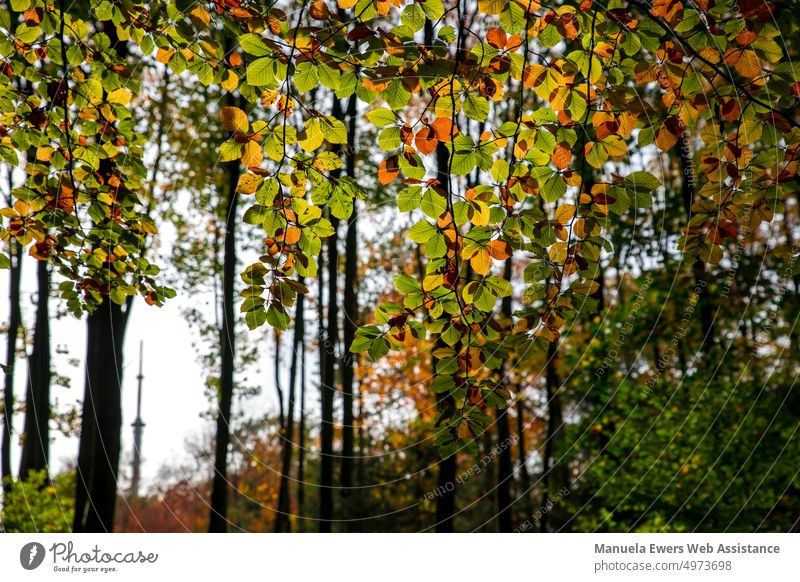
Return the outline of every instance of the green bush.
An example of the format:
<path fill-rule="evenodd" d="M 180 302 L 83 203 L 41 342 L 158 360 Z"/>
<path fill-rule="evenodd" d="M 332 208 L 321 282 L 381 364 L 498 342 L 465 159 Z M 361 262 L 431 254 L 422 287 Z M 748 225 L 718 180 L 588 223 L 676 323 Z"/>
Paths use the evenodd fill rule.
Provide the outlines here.
<path fill-rule="evenodd" d="M 25 533 L 29 532 L 46 533 L 69 532 L 72 524 L 74 511 L 75 472 L 59 474 L 51 480 L 46 470 L 42 470 L 30 473 L 25 481 L 13 481 L 10 492 L 5 495 L 0 513 L 0 531 L 11 533 Z"/>

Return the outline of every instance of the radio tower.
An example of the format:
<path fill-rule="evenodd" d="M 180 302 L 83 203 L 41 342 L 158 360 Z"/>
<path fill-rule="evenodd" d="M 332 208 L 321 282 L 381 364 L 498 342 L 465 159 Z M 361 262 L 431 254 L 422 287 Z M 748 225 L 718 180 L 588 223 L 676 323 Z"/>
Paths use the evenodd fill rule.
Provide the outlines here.
<path fill-rule="evenodd" d="M 140 472 L 141 460 L 141 450 L 142 430 L 145 425 L 142 421 L 141 416 L 142 383 L 143 379 L 142 367 L 143 365 L 143 342 L 140 340 L 140 351 L 139 372 L 137 376 L 138 385 L 137 402 L 137 412 L 135 420 L 132 424 L 133 429 L 134 445 L 132 467 L 131 496 L 135 498 L 139 495 Z"/>

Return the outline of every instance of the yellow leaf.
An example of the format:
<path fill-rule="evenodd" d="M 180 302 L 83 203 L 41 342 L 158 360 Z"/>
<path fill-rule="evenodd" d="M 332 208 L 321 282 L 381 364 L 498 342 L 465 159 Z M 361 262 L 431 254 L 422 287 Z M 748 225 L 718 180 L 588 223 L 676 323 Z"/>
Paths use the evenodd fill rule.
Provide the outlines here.
<path fill-rule="evenodd" d="M 566 243 L 562 242 L 556 242 L 549 248 L 548 254 L 551 260 L 556 263 L 562 263 L 566 260 L 567 256 L 567 247 Z"/>
<path fill-rule="evenodd" d="M 263 159 L 263 151 L 257 142 L 253 141 L 249 141 L 243 145 L 241 159 L 244 165 L 249 168 L 259 166 Z"/>
<path fill-rule="evenodd" d="M 223 127 L 229 131 L 234 132 L 238 131 L 243 134 L 247 133 L 249 126 L 247 117 L 244 111 L 236 107 L 225 106 L 221 108 L 221 120 Z"/>
<path fill-rule="evenodd" d="M 197 27 L 203 30 L 209 26 L 210 20 L 210 15 L 202 6 L 198 5 L 192 9 L 190 13 L 190 17 Z"/>
<path fill-rule="evenodd" d="M 108 102 L 122 105 L 126 105 L 130 103 L 132 96 L 131 91 L 123 87 L 121 87 L 109 93 L 108 98 Z"/>
<path fill-rule="evenodd" d="M 570 204 L 561 204 L 556 210 L 554 214 L 554 220 L 562 225 L 566 225 L 571 221 L 575 214 L 575 206 Z"/>
<path fill-rule="evenodd" d="M 250 194 L 254 193 L 263 180 L 263 177 L 256 174 L 248 173 L 241 175 L 238 181 L 236 191 L 244 194 Z"/>
<path fill-rule="evenodd" d="M 231 70 L 227 70 L 224 77 L 220 84 L 224 89 L 230 92 L 234 91 L 238 88 L 238 84 L 239 78 L 237 74 Z"/>
<path fill-rule="evenodd" d="M 490 212 L 488 207 L 485 202 L 479 200 L 475 200 L 470 202 L 468 214 L 469 218 L 473 225 L 478 226 L 487 226 L 489 222 Z"/>
<path fill-rule="evenodd" d="M 609 135 L 602 143 L 603 148 L 610 157 L 615 157 L 627 155 L 627 145 L 621 137 L 617 135 Z"/>
<path fill-rule="evenodd" d="M 475 272 L 480 275 L 486 275 L 490 270 L 492 266 L 492 260 L 487 250 L 479 250 L 470 260 L 470 264 Z"/>
<path fill-rule="evenodd" d="M 479 0 L 478 4 L 478 8 L 479 12 L 492 15 L 495 14 L 500 14 L 507 4 L 507 0 Z"/>

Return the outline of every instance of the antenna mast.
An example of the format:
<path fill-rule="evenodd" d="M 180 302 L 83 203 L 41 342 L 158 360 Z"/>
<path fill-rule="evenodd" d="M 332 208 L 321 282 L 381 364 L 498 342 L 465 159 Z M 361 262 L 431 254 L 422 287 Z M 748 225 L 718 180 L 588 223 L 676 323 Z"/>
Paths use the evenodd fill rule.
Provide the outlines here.
<path fill-rule="evenodd" d="M 139 372 L 137 376 L 138 385 L 137 402 L 137 411 L 135 420 L 132 424 L 133 429 L 134 443 L 132 470 L 131 493 L 131 497 L 138 497 L 139 491 L 141 460 L 141 452 L 142 430 L 145 425 L 142 421 L 141 416 L 142 385 L 143 379 L 143 341 L 140 342 Z"/>

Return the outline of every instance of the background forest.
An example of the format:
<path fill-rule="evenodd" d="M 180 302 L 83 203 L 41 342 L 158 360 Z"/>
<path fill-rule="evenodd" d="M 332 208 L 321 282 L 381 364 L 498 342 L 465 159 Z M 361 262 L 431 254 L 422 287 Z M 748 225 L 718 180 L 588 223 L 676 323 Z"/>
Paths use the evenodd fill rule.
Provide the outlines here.
<path fill-rule="evenodd" d="M 796 531 L 800 517 L 800 419 L 798 311 L 800 292 L 800 202 L 797 173 L 800 127 L 796 4 L 756 0 L 628 1 L 375 0 L 255 1 L 3 0 L 0 10 L 0 153 L 3 368 L 1 529 L 5 531 L 310 532 Z M 187 440 L 183 455 L 168 459 L 149 433 L 157 424 Z M 186 424 L 178 393 L 202 395 L 203 411 Z M 135 405 L 141 342 L 144 346 L 143 418 Z"/>

